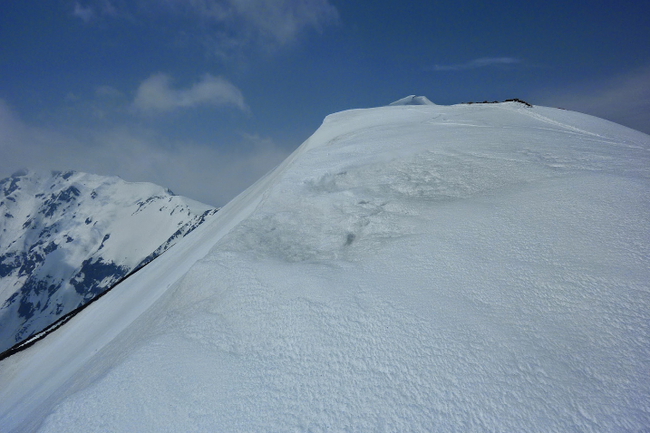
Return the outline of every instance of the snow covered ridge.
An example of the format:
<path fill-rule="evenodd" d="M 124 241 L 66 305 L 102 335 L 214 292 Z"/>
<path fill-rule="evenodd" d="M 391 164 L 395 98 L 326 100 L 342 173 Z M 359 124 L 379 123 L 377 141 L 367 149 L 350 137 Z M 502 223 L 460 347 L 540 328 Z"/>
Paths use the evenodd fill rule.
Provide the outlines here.
<path fill-rule="evenodd" d="M 170 191 L 149 183 L 128 183 L 116 177 L 105 177 L 77 172 L 42 174 L 29 171 L 20 171 L 0 182 L 0 353 L 39 332 L 62 316 L 93 299 L 126 275 L 154 259 L 217 211 L 206 205 L 175 195 Z"/>
<path fill-rule="evenodd" d="M 650 217 L 650 136 L 613 123 L 574 112 L 509 102 L 500 104 L 404 105 L 333 113 L 288 159 L 169 250 L 34 346 L 0 362 L 0 424 L 7 432 L 174 432 L 386 431 L 391 432 L 641 432 L 650 425 Z"/>

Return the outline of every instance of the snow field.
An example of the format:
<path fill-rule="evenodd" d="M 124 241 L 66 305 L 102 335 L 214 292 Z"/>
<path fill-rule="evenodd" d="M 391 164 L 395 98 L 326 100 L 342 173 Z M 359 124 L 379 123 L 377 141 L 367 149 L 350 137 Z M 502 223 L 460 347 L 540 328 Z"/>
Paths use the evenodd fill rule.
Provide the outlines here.
<path fill-rule="evenodd" d="M 650 137 L 604 121 L 575 113 L 511 103 L 485 106 L 402 106 L 338 113 L 327 118 L 321 128 L 280 167 L 221 210 L 213 222 L 206 224 L 143 271 L 128 302 L 122 298 L 127 289 L 118 288 L 62 329 L 0 370 L 0 386 L 15 385 L 19 374 L 37 374 L 25 398 L 42 402 L 25 412 L 42 421 L 40 432 L 78 431 L 458 431 L 641 431 L 650 424 L 650 290 L 648 193 L 650 185 Z M 50 368 L 46 349 L 58 343 L 60 363 L 77 360 L 57 383 L 44 384 L 42 367 Z M 18 420 L 17 406 L 0 405 L 0 419 L 17 432 L 39 427 Z M 70 334 L 94 334 L 95 356 L 70 350 Z M 112 326 L 123 309 L 132 313 Z M 97 327 L 96 314 L 107 321 Z"/>

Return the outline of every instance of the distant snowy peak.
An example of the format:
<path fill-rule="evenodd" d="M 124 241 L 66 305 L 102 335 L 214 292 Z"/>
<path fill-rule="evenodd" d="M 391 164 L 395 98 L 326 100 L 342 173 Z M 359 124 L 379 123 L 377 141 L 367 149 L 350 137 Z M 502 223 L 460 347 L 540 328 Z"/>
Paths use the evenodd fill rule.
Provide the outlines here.
<path fill-rule="evenodd" d="M 129 183 L 117 177 L 107 177 L 72 171 L 45 174 L 22 169 L 0 182 L 0 352 L 46 327 L 62 315 L 86 303 L 109 288 L 127 274 L 157 257 L 215 212 L 214 208 L 174 194 L 169 190 L 150 183 Z"/>
<path fill-rule="evenodd" d="M 425 96 L 410 95 L 400 99 L 389 104 L 389 106 L 408 105 L 437 105 L 432 102 Z"/>

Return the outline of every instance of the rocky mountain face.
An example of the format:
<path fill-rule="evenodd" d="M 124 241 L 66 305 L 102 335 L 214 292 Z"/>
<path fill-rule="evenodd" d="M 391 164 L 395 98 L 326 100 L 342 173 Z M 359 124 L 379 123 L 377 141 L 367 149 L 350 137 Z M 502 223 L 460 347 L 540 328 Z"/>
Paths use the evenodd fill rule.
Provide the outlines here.
<path fill-rule="evenodd" d="M 110 288 L 130 273 L 149 263 L 215 213 L 217 209 L 189 199 L 175 195 L 170 191 L 151 183 L 130 183 L 116 177 L 106 177 L 72 171 L 43 174 L 30 171 L 20 171 L 0 182 L 0 353 L 44 329 L 65 314 L 87 303 Z"/>

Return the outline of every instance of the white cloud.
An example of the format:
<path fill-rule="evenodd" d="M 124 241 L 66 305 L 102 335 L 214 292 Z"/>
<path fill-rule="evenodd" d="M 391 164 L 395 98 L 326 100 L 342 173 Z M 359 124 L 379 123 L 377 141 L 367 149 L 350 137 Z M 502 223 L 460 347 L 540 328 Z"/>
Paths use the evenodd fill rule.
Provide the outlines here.
<path fill-rule="evenodd" d="M 0 156 L 0 178 L 7 177 L 20 168 L 48 171 L 53 170 L 76 170 L 105 175 L 117 175 L 128 181 L 149 181 L 171 189 L 178 194 L 217 206 L 223 205 L 288 156 L 289 152 L 269 139 L 250 135 L 244 137 L 234 147 L 245 148 L 245 151 L 222 151 L 213 143 L 172 141 L 150 129 L 123 126 L 73 130 L 35 127 L 22 121 L 7 104 L 0 100 Z"/>
<path fill-rule="evenodd" d="M 490 67 L 509 65 L 520 63 L 520 60 L 512 57 L 485 57 L 472 60 L 465 63 L 444 65 L 436 65 L 429 69 L 435 71 L 456 71 L 467 70 Z"/>
<path fill-rule="evenodd" d="M 183 108 L 190 108 L 198 106 L 232 106 L 244 111 L 248 111 L 243 96 L 240 90 L 228 81 L 220 77 L 215 77 L 206 73 L 199 81 L 187 89 L 175 89 L 171 87 L 171 78 L 168 74 L 159 73 L 153 75 L 142 82 L 137 91 L 132 107 L 139 112 L 147 113 L 166 112 Z"/>
<path fill-rule="evenodd" d="M 650 65 L 603 80 L 593 82 L 574 84 L 570 87 L 545 91 L 532 99 L 538 104 L 565 108 L 590 114 L 610 120 L 650 134 Z"/>

